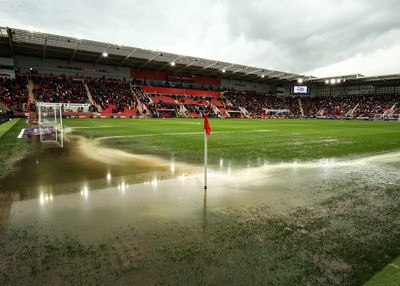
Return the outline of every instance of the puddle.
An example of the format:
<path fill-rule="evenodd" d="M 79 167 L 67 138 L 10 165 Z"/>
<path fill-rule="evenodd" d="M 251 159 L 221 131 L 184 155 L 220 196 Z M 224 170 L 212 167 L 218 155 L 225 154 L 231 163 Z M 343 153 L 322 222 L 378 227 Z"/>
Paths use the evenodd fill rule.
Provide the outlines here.
<path fill-rule="evenodd" d="M 68 139 L 64 149 L 44 149 L 38 155 L 22 160 L 20 171 L 10 176 L 1 182 L 1 224 L 10 228 L 32 225 L 49 225 L 48 231 L 59 233 L 65 232 L 82 240 L 93 240 L 105 238 L 121 225 L 129 225 L 143 233 L 155 229 L 159 229 L 171 222 L 181 224 L 203 224 L 207 222 L 207 213 L 229 207 L 238 208 L 266 205 L 274 212 L 284 213 L 285 211 L 313 204 L 317 201 L 336 194 L 326 190 L 351 174 L 360 177 L 367 186 L 370 181 L 381 180 L 382 184 L 399 184 L 397 169 L 400 159 L 400 152 L 349 160 L 338 160 L 332 158 L 311 162 L 295 162 L 270 165 L 266 163 L 261 166 L 233 169 L 221 158 L 219 166 L 210 166 L 208 176 L 208 192 L 203 191 L 203 167 L 170 162 L 153 156 L 129 154 L 119 150 L 102 147 L 99 142 L 75 136 Z M 344 190 L 336 189 L 336 193 Z"/>

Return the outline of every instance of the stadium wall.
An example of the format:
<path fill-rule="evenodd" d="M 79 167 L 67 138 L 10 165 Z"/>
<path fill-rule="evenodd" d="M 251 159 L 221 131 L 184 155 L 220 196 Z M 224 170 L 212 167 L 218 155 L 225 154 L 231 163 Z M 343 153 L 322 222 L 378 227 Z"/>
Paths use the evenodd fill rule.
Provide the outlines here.
<path fill-rule="evenodd" d="M 121 67 L 117 68 L 113 66 L 103 65 L 95 65 L 91 63 L 74 62 L 70 63 L 69 61 L 53 59 L 44 59 L 36 57 L 20 56 L 15 56 L 14 61 L 15 71 L 21 73 L 33 73 L 71 76 L 112 79 L 128 80 L 129 81 L 133 78 L 138 78 L 139 74 L 136 74 L 133 69 L 126 67 Z M 183 88 L 198 88 L 212 86 L 218 90 L 219 87 L 243 91 L 250 90 L 260 92 L 278 94 L 276 95 L 287 96 L 291 95 L 291 84 L 280 86 L 259 82 L 253 82 L 249 81 L 223 78 L 219 79 L 214 77 L 210 77 L 205 79 L 196 78 L 190 83 L 184 83 Z M 161 85 L 168 79 L 168 73 L 159 72 L 158 77 L 150 76 L 150 79 L 146 79 L 143 83 L 149 85 Z M 312 85 L 308 96 L 317 96 L 317 87 Z M 152 75 L 155 72 L 146 70 L 147 72 L 143 72 L 139 76 Z"/>
<path fill-rule="evenodd" d="M 269 84 L 266 84 L 255 82 L 244 81 L 232 79 L 224 79 L 224 77 L 221 81 L 221 86 L 227 88 L 227 89 L 231 89 L 243 91 L 249 90 L 268 93 L 273 91 L 273 87 Z"/>
<path fill-rule="evenodd" d="M 9 78 L 15 78 L 14 63 L 14 59 L 12 58 L 8 58 L 0 57 L 0 77 Z"/>
<path fill-rule="evenodd" d="M 47 74 L 60 75 L 97 78 L 102 77 L 107 79 L 111 78 L 124 80 L 122 79 L 130 80 L 130 69 L 123 67 L 117 68 L 112 66 L 100 65 L 94 65 L 90 63 L 73 62 L 51 59 L 45 59 L 43 62 L 42 58 L 19 56 L 15 56 L 15 68 L 17 72 L 25 73 L 36 72 L 40 74 Z"/>
<path fill-rule="evenodd" d="M 203 86 L 210 86 L 221 87 L 221 80 L 214 76 L 209 76 L 207 77 L 195 75 L 188 75 L 188 74 L 170 71 L 160 71 L 145 69 L 138 70 L 134 68 L 131 68 L 131 77 L 137 79 L 141 79 L 149 82 L 150 85 L 168 82 L 175 83 L 180 83 L 192 85 Z"/>

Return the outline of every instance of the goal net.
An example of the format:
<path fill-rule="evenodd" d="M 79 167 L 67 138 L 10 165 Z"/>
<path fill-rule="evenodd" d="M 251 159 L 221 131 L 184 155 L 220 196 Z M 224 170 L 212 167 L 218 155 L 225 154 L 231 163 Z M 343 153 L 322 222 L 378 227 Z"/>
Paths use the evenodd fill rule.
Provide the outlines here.
<path fill-rule="evenodd" d="M 374 121 L 395 121 L 400 122 L 400 114 L 375 114 L 374 119 Z"/>
<path fill-rule="evenodd" d="M 56 146 L 63 147 L 63 137 L 62 114 L 62 104 L 58 103 L 51 103 L 37 102 L 36 104 L 38 115 L 38 122 L 40 134 L 40 141 L 48 146 Z"/>

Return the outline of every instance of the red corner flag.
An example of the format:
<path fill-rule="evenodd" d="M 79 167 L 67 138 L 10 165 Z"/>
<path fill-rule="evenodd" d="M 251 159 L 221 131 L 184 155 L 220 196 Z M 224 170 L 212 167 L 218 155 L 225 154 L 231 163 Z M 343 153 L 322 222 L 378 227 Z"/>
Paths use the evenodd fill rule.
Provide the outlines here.
<path fill-rule="evenodd" d="M 210 135 L 211 131 L 211 129 L 209 123 L 207 114 L 204 114 L 204 130 L 205 130 L 207 135 Z"/>

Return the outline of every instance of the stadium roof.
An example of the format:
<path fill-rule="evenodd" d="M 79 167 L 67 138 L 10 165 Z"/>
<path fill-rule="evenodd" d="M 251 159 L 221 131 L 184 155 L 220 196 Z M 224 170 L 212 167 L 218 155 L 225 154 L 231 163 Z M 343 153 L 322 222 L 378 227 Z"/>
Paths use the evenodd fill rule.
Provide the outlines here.
<path fill-rule="evenodd" d="M 213 76 L 224 78 L 278 84 L 294 82 L 301 78 L 306 82 L 311 82 L 317 84 L 325 84 L 334 80 L 353 84 L 360 83 L 382 85 L 400 83 L 400 74 L 383 76 L 365 77 L 359 74 L 342 76 L 321 78 L 251 66 L 170 53 L 115 44 L 94 41 L 72 37 L 51 34 L 35 31 L 30 31 L 5 27 L 0 27 L 0 56 L 7 57 L 12 57 L 16 55 L 38 57 L 44 59 L 62 59 L 71 62 L 85 62 L 95 66 L 99 64 L 110 65 L 117 67 L 127 67 L 140 69 L 150 69 L 158 71 L 173 71 L 192 75 Z"/>

